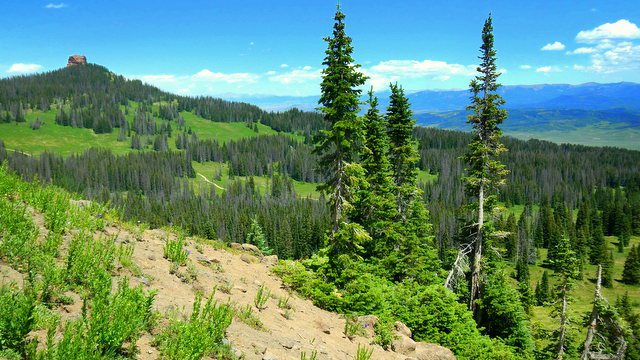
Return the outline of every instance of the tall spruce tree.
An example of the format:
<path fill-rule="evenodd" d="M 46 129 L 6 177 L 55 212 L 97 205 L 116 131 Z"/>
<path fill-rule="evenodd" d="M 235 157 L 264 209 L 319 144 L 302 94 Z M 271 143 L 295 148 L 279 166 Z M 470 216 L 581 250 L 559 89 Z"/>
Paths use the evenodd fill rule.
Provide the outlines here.
<path fill-rule="evenodd" d="M 392 167 L 393 180 L 394 182 L 398 214 L 400 215 L 401 220 L 405 221 L 410 207 L 417 194 L 417 169 L 416 165 L 419 159 L 416 142 L 413 135 L 413 129 L 415 125 L 415 121 L 412 117 L 412 112 L 407 98 L 402 87 L 397 84 L 390 84 L 391 95 L 390 96 L 390 103 L 387 109 L 386 117 L 388 125 L 390 144 L 389 156 Z"/>
<path fill-rule="evenodd" d="M 501 142 L 502 132 L 498 126 L 507 118 L 507 111 L 500 108 L 505 102 L 497 92 L 500 85 L 497 81 L 500 74 L 497 70 L 492 20 L 490 15 L 484 25 L 482 32 L 481 54 L 479 58 L 481 62 L 477 69 L 479 74 L 470 82 L 470 89 L 472 93 L 471 104 L 466 108 L 472 112 L 467 121 L 473 125 L 474 135 L 464 159 L 467 164 L 465 182 L 465 188 L 468 194 L 477 198 L 477 227 L 473 252 L 471 282 L 469 301 L 469 309 L 475 310 L 481 287 L 481 267 L 483 247 L 483 243 L 489 234 L 485 234 L 485 211 L 490 212 L 495 198 L 497 187 L 505 182 L 507 171 L 504 164 L 496 158 L 507 149 Z"/>
<path fill-rule="evenodd" d="M 357 88 L 365 83 L 366 77 L 358 71 L 359 66 L 352 57 L 353 47 L 351 43 L 352 39 L 345 34 L 345 16 L 338 5 L 334 20 L 333 35 L 324 39 L 328 44 L 323 63 L 325 67 L 322 71 L 321 94 L 319 101 L 319 108 L 328 124 L 328 130 L 322 131 L 314 151 L 319 155 L 319 164 L 327 177 L 326 182 L 317 188 L 321 191 L 327 193 L 331 210 L 332 234 L 331 238 L 335 239 L 335 233 L 339 230 L 340 224 L 348 220 L 344 211 L 352 206 L 359 186 L 359 181 L 363 173 L 362 168 L 357 162 L 364 140 L 364 126 L 362 118 L 357 115 L 360 109 L 359 97 L 362 91 Z"/>
<path fill-rule="evenodd" d="M 368 254 L 378 257 L 386 255 L 396 247 L 398 234 L 395 230 L 397 214 L 394 195 L 392 191 L 393 185 L 390 163 L 387 155 L 389 147 L 386 122 L 377 109 L 378 101 L 372 89 L 368 92 L 369 97 L 368 102 L 369 108 L 364 117 L 364 122 L 366 133 L 365 145 L 361 157 L 361 162 L 366 174 L 365 178 L 369 188 L 364 189 L 359 197 L 361 201 L 356 205 L 354 220 L 361 224 L 375 240 Z"/>
<path fill-rule="evenodd" d="M 622 277 L 622 281 L 626 284 L 635 285 L 640 284 L 640 249 L 634 245 L 630 250 L 625 261 Z"/>

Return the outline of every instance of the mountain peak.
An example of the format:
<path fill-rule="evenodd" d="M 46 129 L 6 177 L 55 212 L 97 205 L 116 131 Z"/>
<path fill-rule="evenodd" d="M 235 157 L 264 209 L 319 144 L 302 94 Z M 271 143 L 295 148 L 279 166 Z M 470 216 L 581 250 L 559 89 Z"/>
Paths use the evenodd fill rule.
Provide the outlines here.
<path fill-rule="evenodd" d="M 67 68 L 68 67 L 78 65 L 86 65 L 87 63 L 87 61 L 86 56 L 82 55 L 73 55 L 68 58 Z"/>

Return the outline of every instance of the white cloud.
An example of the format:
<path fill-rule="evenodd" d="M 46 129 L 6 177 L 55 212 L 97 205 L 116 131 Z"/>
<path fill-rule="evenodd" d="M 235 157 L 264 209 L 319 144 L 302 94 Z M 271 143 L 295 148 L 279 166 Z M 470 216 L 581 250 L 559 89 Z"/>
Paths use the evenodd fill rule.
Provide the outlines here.
<path fill-rule="evenodd" d="M 255 44 L 252 40 L 249 44 L 251 46 L 253 46 Z"/>
<path fill-rule="evenodd" d="M 281 68 L 285 68 L 289 67 L 289 65 L 285 63 L 284 63 L 280 65 Z"/>
<path fill-rule="evenodd" d="M 442 81 L 447 81 L 452 78 L 450 77 L 452 76 L 447 75 L 441 75 L 433 78 L 433 80 Z"/>
<path fill-rule="evenodd" d="M 305 83 L 311 81 L 318 81 L 321 77 L 321 70 L 312 70 L 311 66 L 306 66 L 301 69 L 294 69 L 289 72 L 271 76 L 269 78 L 270 81 L 275 82 L 286 85 L 294 83 L 299 84 Z"/>
<path fill-rule="evenodd" d="M 562 43 L 558 41 L 554 41 L 556 42 L 546 44 L 546 45 L 541 48 L 542 51 L 560 51 L 565 49 L 565 45 Z"/>
<path fill-rule="evenodd" d="M 6 71 L 9 73 L 15 74 L 30 73 L 35 72 L 41 69 L 42 67 L 41 65 L 37 64 L 16 63 L 11 65 L 11 67 Z"/>
<path fill-rule="evenodd" d="M 507 74 L 508 72 L 509 71 L 505 68 L 501 68 L 497 71 L 501 74 Z"/>
<path fill-rule="evenodd" d="M 252 83 L 257 81 L 260 77 L 259 75 L 248 73 L 231 73 L 213 72 L 207 69 L 204 69 L 199 72 L 191 76 L 196 80 L 203 80 L 213 82 L 240 83 Z"/>
<path fill-rule="evenodd" d="M 60 9 L 68 7 L 68 5 L 64 3 L 50 3 L 45 6 L 46 9 Z"/>
<path fill-rule="evenodd" d="M 548 73 L 554 71 L 554 68 L 551 66 L 545 66 L 541 67 L 538 67 L 535 71 L 539 73 Z"/>
<path fill-rule="evenodd" d="M 266 74 L 269 75 L 273 75 L 277 74 L 277 72 L 273 70 L 270 70 L 269 72 L 268 70 Z"/>
<path fill-rule="evenodd" d="M 575 55 L 592 54 L 598 52 L 598 49 L 591 47 L 581 47 L 572 51 L 568 51 L 567 54 L 571 55 Z"/>
<path fill-rule="evenodd" d="M 621 19 L 614 23 L 605 23 L 591 30 L 580 31 L 576 37 L 576 41 L 588 43 L 606 39 L 636 39 L 640 38 L 640 28 L 626 19 Z"/>
<path fill-rule="evenodd" d="M 527 64 L 522 64 L 524 65 L 520 65 L 519 68 L 524 70 L 528 70 L 532 68 L 532 66 Z"/>

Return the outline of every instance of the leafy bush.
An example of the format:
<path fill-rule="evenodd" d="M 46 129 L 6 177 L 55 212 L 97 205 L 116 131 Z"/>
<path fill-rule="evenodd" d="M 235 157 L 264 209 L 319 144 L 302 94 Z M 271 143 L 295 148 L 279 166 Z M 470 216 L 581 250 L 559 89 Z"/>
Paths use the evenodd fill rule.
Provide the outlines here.
<path fill-rule="evenodd" d="M 106 292 L 110 291 L 111 285 L 111 277 L 109 272 L 113 269 L 115 254 L 115 245 L 113 239 L 95 239 L 83 233 L 79 233 L 73 237 L 70 242 L 66 264 L 65 279 L 71 284 L 85 287 L 94 294 L 102 289 L 107 289 Z"/>
<path fill-rule="evenodd" d="M 34 320 L 34 310 L 36 303 L 34 298 L 30 293 L 18 290 L 12 286 L 2 285 L 0 289 L 0 351 L 12 351 L 20 354 L 24 353 L 27 342 L 26 335 L 31 331 Z"/>
<path fill-rule="evenodd" d="M 24 266 L 31 255 L 31 253 L 35 247 L 35 241 L 38 231 L 25 207 L 21 205 L 16 205 L 0 197 L 0 258 L 6 259 L 10 264 L 18 266 Z"/>
<path fill-rule="evenodd" d="M 202 307 L 202 296 L 197 294 L 190 318 L 186 321 L 172 319 L 168 327 L 156 338 L 162 357 L 171 360 L 191 360 L 200 359 L 206 356 L 214 356 L 220 354 L 228 353 L 228 349 L 223 345 L 222 341 L 226 330 L 233 318 L 233 309 L 227 305 L 219 305 L 213 301 L 213 292 L 208 298 L 206 302 Z"/>
<path fill-rule="evenodd" d="M 354 359 L 357 360 L 367 360 L 371 359 L 373 351 L 373 349 L 370 349 L 363 345 L 359 344 L 358 343 L 357 351 L 356 355 Z"/>
<path fill-rule="evenodd" d="M 188 257 L 188 253 L 186 249 L 184 249 L 184 236 L 180 235 L 176 240 L 167 239 L 166 243 L 164 244 L 163 249 L 164 257 L 173 263 L 182 266 L 186 264 Z"/>
<path fill-rule="evenodd" d="M 133 262 L 134 245 L 133 243 L 129 244 L 123 244 L 118 244 L 116 251 L 116 256 L 120 264 L 125 268 L 129 270 L 133 274 L 139 277 L 142 273 L 140 269 L 134 261 Z"/>
<path fill-rule="evenodd" d="M 145 294 L 141 287 L 130 288 L 127 280 L 125 279 L 119 283 L 117 291 L 113 294 L 100 294 L 91 300 L 89 306 L 83 306 L 83 310 L 89 308 L 89 312 L 83 311 L 83 317 L 75 321 L 69 322 L 65 325 L 62 339 L 58 343 L 53 343 L 53 337 L 48 339 L 47 348 L 38 355 L 44 359 L 112 359 L 120 357 L 132 357 L 135 353 L 135 344 L 142 331 L 147 330 L 152 326 L 153 318 L 151 309 L 155 293 Z M 124 348 L 125 344 L 129 344 L 129 348 Z M 51 335 L 56 334 L 52 330 Z"/>
<path fill-rule="evenodd" d="M 258 290 L 255 296 L 254 300 L 254 304 L 258 310 L 262 310 L 266 308 L 266 303 L 268 300 L 271 294 L 270 290 L 268 289 L 263 285 L 261 285 Z"/>
<path fill-rule="evenodd" d="M 253 308 L 248 304 L 243 307 L 238 309 L 237 307 L 235 310 L 235 315 L 240 321 L 254 329 L 259 330 L 264 330 L 264 326 L 258 317 L 253 313 Z"/>

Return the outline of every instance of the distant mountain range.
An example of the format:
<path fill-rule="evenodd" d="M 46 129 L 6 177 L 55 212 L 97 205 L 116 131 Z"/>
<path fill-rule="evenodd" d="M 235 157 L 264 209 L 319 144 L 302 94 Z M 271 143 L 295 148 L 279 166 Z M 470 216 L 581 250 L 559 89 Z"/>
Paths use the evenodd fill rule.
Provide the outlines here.
<path fill-rule="evenodd" d="M 617 146 L 640 150 L 640 84 L 626 82 L 605 84 L 595 83 L 587 83 L 579 85 L 554 84 L 502 86 L 499 91 L 506 101 L 505 108 L 509 109 L 509 117 L 502 126 L 507 135 L 528 139 L 533 137 L 558 142 L 568 142 L 588 145 Z M 418 125 L 460 130 L 470 130 L 465 109 L 468 104 L 470 94 L 468 90 L 427 90 L 409 93 L 408 97 Z M 291 96 L 247 96 L 232 99 L 254 104 L 266 110 L 281 111 L 295 107 L 304 110 L 313 110 L 317 107 L 318 96 L 295 97 Z M 380 101 L 380 109 L 384 109 L 388 103 L 388 92 L 376 93 Z"/>
<path fill-rule="evenodd" d="M 587 83 L 578 85 L 558 84 L 524 85 L 512 85 L 500 87 L 499 93 L 507 100 L 506 107 L 510 109 L 572 109 L 595 110 L 623 109 L 635 111 L 640 111 L 640 84 L 627 82 L 605 84 L 595 83 Z M 425 90 L 407 94 L 415 113 L 430 112 L 443 112 L 459 110 L 463 110 L 469 102 L 469 90 Z M 267 95 L 249 96 L 239 95 L 229 99 L 254 104 L 268 110 L 284 110 L 294 107 L 305 110 L 312 110 L 317 107 L 318 96 L 271 96 Z M 386 105 L 388 92 L 380 92 L 378 94 L 382 106 Z"/>

